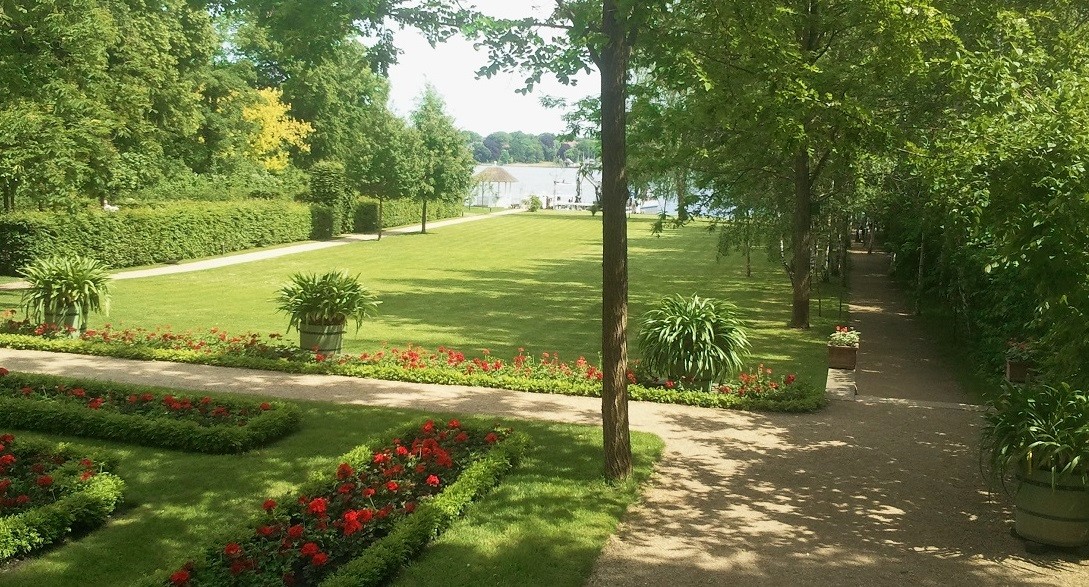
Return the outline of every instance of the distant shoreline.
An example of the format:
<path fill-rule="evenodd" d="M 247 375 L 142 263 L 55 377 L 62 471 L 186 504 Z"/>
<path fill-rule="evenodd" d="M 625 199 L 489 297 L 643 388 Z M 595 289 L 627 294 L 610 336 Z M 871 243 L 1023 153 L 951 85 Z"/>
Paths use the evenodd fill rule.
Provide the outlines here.
<path fill-rule="evenodd" d="M 540 162 L 538 163 L 513 163 L 498 165 L 500 167 L 522 167 L 545 168 L 574 168 L 578 165 L 567 166 L 567 167 L 555 162 Z M 477 163 L 477 166 L 496 166 L 496 163 Z"/>

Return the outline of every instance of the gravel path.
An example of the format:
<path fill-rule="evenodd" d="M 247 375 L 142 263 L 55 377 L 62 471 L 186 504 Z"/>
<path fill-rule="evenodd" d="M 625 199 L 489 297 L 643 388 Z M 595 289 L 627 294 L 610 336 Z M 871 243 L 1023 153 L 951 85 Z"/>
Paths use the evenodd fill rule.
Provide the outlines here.
<path fill-rule="evenodd" d="M 1009 533 L 1012 518 L 1004 495 L 990 491 L 980 472 L 978 442 L 981 414 L 953 382 L 952 374 L 930 350 L 923 332 L 884 275 L 884 256 L 856 254 L 852 311 L 864 336 L 858 376 L 859 395 L 849 401 L 835 400 L 823 413 L 806 415 L 760 414 L 638 402 L 630 404 L 632 428 L 659 434 L 667 443 L 663 459 L 647 487 L 642 502 L 629 511 L 617 534 L 609 540 L 593 571 L 588 585 L 703 586 L 736 585 L 797 586 L 938 586 L 1023 585 L 1089 587 L 1089 553 L 1084 550 L 1031 555 Z M 349 403 L 590 424 L 600 423 L 599 400 L 454 386 L 424 385 L 329 376 L 295 375 L 250 370 L 0 349 L 0 365 L 13 370 L 70 375 L 115 381 Z"/>

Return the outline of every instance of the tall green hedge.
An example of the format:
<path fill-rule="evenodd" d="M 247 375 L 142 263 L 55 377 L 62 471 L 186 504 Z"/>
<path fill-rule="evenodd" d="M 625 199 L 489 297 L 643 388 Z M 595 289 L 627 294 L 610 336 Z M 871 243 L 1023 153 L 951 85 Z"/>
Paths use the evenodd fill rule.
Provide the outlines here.
<path fill-rule="evenodd" d="M 307 206 L 283 201 L 230 201 L 226 202 L 175 202 L 151 208 L 123 209 L 114 213 L 92 212 L 69 215 L 52 213 L 24 212 L 0 215 L 0 274 L 13 275 L 33 259 L 41 256 L 78 254 L 95 258 L 114 268 L 128 267 L 194 258 L 276 244 L 306 240 L 311 235 L 311 212 Z"/>
<path fill-rule="evenodd" d="M 422 211 L 422 206 L 419 200 L 413 199 L 384 200 L 382 213 L 383 219 L 383 228 L 402 226 L 420 223 Z M 377 199 L 365 197 L 361 197 L 356 200 L 354 208 L 354 233 L 376 232 L 378 228 L 378 213 L 379 203 Z M 428 221 L 438 220 L 462 216 L 464 211 L 462 202 L 452 202 L 430 201 L 428 207 Z"/>

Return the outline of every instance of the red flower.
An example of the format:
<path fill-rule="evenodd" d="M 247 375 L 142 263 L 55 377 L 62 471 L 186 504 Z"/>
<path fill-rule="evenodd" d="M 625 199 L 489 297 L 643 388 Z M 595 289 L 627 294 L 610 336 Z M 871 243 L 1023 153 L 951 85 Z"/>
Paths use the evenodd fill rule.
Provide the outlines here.
<path fill-rule="evenodd" d="M 232 542 L 227 544 L 224 548 L 223 552 L 228 556 L 233 558 L 238 556 L 241 554 L 242 550 L 241 546 L 236 543 Z"/>
<path fill-rule="evenodd" d="M 80 481 L 86 481 L 94 476 L 95 476 L 95 472 L 91 470 L 87 470 L 82 472 L 79 478 Z"/>
<path fill-rule="evenodd" d="M 328 500 L 324 498 L 315 498 L 308 503 L 308 512 L 313 515 L 316 515 L 323 518 L 327 513 Z"/>
<path fill-rule="evenodd" d="M 416 503 L 414 502 L 409 502 L 405 504 L 404 508 L 406 513 L 412 513 L 415 511 L 416 507 Z"/>
<path fill-rule="evenodd" d="M 379 452 L 374 454 L 373 461 L 376 464 L 381 464 L 387 461 L 389 457 L 387 454 Z"/>
<path fill-rule="evenodd" d="M 297 540 L 303 536 L 304 532 L 304 528 L 301 524 L 297 524 L 290 527 L 289 528 L 287 533 L 289 538 Z"/>
<path fill-rule="evenodd" d="M 184 585 L 189 582 L 190 578 L 190 574 L 188 570 L 184 569 L 179 570 L 174 572 L 170 577 L 170 581 L 173 585 L 178 586 Z"/>
<path fill-rule="evenodd" d="M 230 572 L 234 575 L 238 575 L 244 572 L 249 566 L 249 562 L 242 560 L 235 560 L 230 566 Z"/>
<path fill-rule="evenodd" d="M 370 487 L 367 487 L 362 490 L 362 496 L 365 498 L 369 498 L 371 497 L 375 494 L 376 490 Z"/>
<path fill-rule="evenodd" d="M 266 512 L 270 512 L 278 506 L 277 502 L 272 499 L 267 499 L 263 504 L 263 508 Z"/>
<path fill-rule="evenodd" d="M 14 436 L 11 434 L 3 434 L 5 435 L 0 435 L 0 442 L 5 443 L 10 443 L 14 440 Z"/>
<path fill-rule="evenodd" d="M 307 557 L 311 557 L 319 553 L 320 550 L 317 544 L 313 542 L 308 542 L 303 544 L 299 551 L 300 555 Z"/>
<path fill-rule="evenodd" d="M 94 410 L 98 410 L 105 402 L 104 398 L 98 397 L 100 398 L 95 398 L 91 400 L 88 404 L 88 408 Z"/>
<path fill-rule="evenodd" d="M 495 444 L 498 440 L 498 436 L 493 432 L 489 432 L 485 437 L 485 442 L 489 444 Z"/>
<path fill-rule="evenodd" d="M 24 505 L 30 502 L 30 497 L 24 494 L 20 494 L 16 499 L 16 503 L 19 505 Z"/>
<path fill-rule="evenodd" d="M 457 419 L 451 419 L 448 423 L 448 428 L 454 429 L 459 428 L 460 428 L 461 424 L 460 423 Z"/>
<path fill-rule="evenodd" d="M 401 445 L 402 446 L 397 446 L 396 451 L 396 453 L 400 456 L 407 456 L 409 453 L 409 451 L 405 446 Z"/>
<path fill-rule="evenodd" d="M 467 441 L 468 441 L 469 437 L 465 432 L 461 432 L 456 436 L 455 437 L 455 442 L 459 443 L 463 443 Z"/>
<path fill-rule="evenodd" d="M 398 483 L 394 481 L 389 481 L 386 485 L 386 489 L 390 491 L 390 492 L 394 492 L 398 491 L 399 487 Z"/>
<path fill-rule="evenodd" d="M 324 553 L 319 552 L 311 558 L 311 563 L 315 566 L 320 566 L 325 565 L 328 561 L 328 555 Z"/>
<path fill-rule="evenodd" d="M 37 485 L 44 488 L 52 485 L 54 481 L 52 477 L 48 475 L 44 475 L 37 478 Z"/>
<path fill-rule="evenodd" d="M 266 538 L 271 536 L 275 534 L 277 529 L 275 526 L 263 525 L 257 528 L 257 534 Z"/>
<path fill-rule="evenodd" d="M 428 420 L 422 427 L 422 432 L 429 434 L 433 432 L 434 428 L 434 421 Z"/>
<path fill-rule="evenodd" d="M 263 411 L 267 411 L 271 409 L 271 404 L 268 402 L 264 402 L 260 404 L 260 409 Z"/>
<path fill-rule="evenodd" d="M 0 377 L 6 376 L 11 372 L 5 368 L 1 367 L 0 368 Z"/>
<path fill-rule="evenodd" d="M 137 403 L 138 399 L 138 397 L 134 394 L 127 396 L 127 401 L 128 403 L 133 404 Z"/>
<path fill-rule="evenodd" d="M 667 389 L 672 389 L 675 387 L 675 383 L 671 380 L 666 380 L 664 386 Z"/>
<path fill-rule="evenodd" d="M 790 374 L 785 378 L 784 383 L 788 385 L 789 385 L 795 382 L 796 378 L 795 374 Z"/>
<path fill-rule="evenodd" d="M 142 401 L 147 402 L 153 401 L 154 398 L 152 394 L 148 393 L 146 393 L 141 396 Z"/>
<path fill-rule="evenodd" d="M 12 464 L 16 461 L 16 457 L 11 454 L 6 454 L 0 457 L 0 466 L 7 466 Z"/>
<path fill-rule="evenodd" d="M 354 472 L 353 468 L 347 463 L 341 463 L 337 469 L 336 476 L 338 480 L 343 480 L 348 478 L 352 476 Z"/>
<path fill-rule="evenodd" d="M 85 396 L 85 390 L 82 388 L 74 388 L 73 390 L 72 388 L 72 393 L 75 397 L 79 397 L 81 398 Z"/>
<path fill-rule="evenodd" d="M 427 477 L 426 482 L 429 486 L 435 487 L 439 486 L 441 482 L 439 478 L 435 475 L 431 475 Z"/>
<path fill-rule="evenodd" d="M 29 386 L 25 386 L 20 389 L 20 391 L 25 395 L 29 395 L 33 393 L 33 389 Z"/>

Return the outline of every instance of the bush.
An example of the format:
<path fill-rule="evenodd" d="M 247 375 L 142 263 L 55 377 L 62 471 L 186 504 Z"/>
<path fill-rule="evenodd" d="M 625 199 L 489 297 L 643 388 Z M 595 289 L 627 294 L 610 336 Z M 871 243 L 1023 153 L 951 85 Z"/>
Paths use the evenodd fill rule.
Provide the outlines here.
<path fill-rule="evenodd" d="M 341 223 L 341 218 L 338 209 L 321 204 L 312 204 L 310 209 L 312 226 L 310 236 L 314 240 L 331 240 L 342 232 L 338 229 Z"/>
<path fill-rule="evenodd" d="M 542 203 L 538 195 L 534 195 L 529 198 L 527 208 L 529 212 L 535 212 L 539 211 L 542 207 Z"/>
<path fill-rule="evenodd" d="M 346 233 L 351 231 L 353 218 L 352 211 L 352 196 L 347 184 L 344 165 L 340 162 L 331 160 L 315 163 L 310 170 L 310 198 L 312 202 L 332 209 L 333 229 L 334 234 Z"/>
<path fill-rule="evenodd" d="M 299 425 L 299 410 L 295 405 L 281 402 L 258 402 L 244 399 L 176 396 L 168 391 L 120 384 L 108 384 L 49 376 L 11 373 L 0 377 L 0 425 L 49 433 L 57 433 L 214 454 L 243 452 L 268 443 L 294 431 Z"/>
<path fill-rule="evenodd" d="M 123 480 L 103 470 L 109 464 L 96 457 L 91 458 L 63 445 L 55 447 L 15 440 L 11 435 L 0 436 L 0 452 L 18 459 L 7 468 L 0 466 L 0 477 L 7 486 L 0 494 L 0 500 L 7 500 L 3 493 L 17 493 L 26 500 L 25 505 L 14 499 L 10 507 L 0 507 L 0 563 L 14 556 L 25 555 L 56 542 L 70 532 L 89 529 L 103 523 L 121 501 L 124 488 Z"/>
<path fill-rule="evenodd" d="M 384 200 L 382 208 L 383 228 L 395 227 L 416 224 L 420 222 L 422 214 L 422 206 L 419 200 L 411 199 Z M 356 233 L 377 232 L 378 228 L 378 213 L 379 203 L 377 199 L 369 198 L 358 198 L 355 204 L 353 215 L 355 223 L 354 229 Z M 428 220 L 440 220 L 449 218 L 460 217 L 464 212 L 462 203 L 452 202 L 430 201 L 428 207 Z"/>
<path fill-rule="evenodd" d="M 749 343 L 741 325 L 733 316 L 734 309 L 731 305 L 696 296 L 686 298 L 678 295 L 664 299 L 659 305 L 644 315 L 638 339 L 643 365 L 658 376 L 708 386 L 741 369 L 743 365 L 742 358 L 747 354 Z"/>
<path fill-rule="evenodd" d="M 0 274 L 12 275 L 39 257 L 80 255 L 95 258 L 114 269 L 216 255 L 227 252 L 308 239 L 311 232 L 310 212 L 306 206 L 282 201 L 253 201 L 226 202 L 173 202 L 152 208 L 124 208 L 114 213 L 95 211 L 69 215 L 35 212 L 0 215 Z"/>

